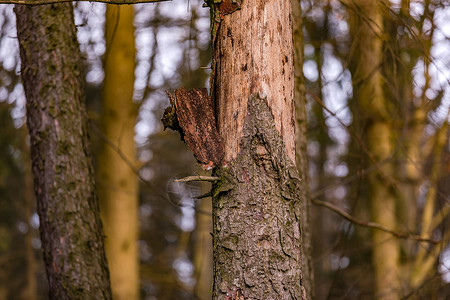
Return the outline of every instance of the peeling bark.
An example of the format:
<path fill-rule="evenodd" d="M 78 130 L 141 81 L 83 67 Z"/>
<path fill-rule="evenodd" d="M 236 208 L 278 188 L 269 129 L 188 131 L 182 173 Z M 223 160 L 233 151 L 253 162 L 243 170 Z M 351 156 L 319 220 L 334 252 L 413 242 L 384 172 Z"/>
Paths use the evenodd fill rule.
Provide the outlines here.
<path fill-rule="evenodd" d="M 213 107 L 211 99 L 208 95 L 206 88 L 187 91 L 183 88 L 175 90 L 174 96 L 168 93 L 172 106 L 166 109 L 165 113 L 162 120 L 165 128 L 167 127 L 179 131 L 182 138 L 186 143 L 194 154 L 199 163 L 203 165 L 205 169 L 209 169 L 222 163 L 223 157 L 223 144 L 216 127 Z"/>

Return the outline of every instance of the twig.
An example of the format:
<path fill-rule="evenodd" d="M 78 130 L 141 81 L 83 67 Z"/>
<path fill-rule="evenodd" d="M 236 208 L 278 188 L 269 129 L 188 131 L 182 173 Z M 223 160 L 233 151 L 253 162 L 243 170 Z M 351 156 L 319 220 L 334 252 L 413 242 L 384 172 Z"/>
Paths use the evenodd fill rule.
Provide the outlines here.
<path fill-rule="evenodd" d="M 410 239 L 415 240 L 419 242 L 425 242 L 433 244 L 438 244 L 442 241 L 438 240 L 434 240 L 426 238 L 420 236 L 397 232 L 382 225 L 377 223 L 371 222 L 365 222 L 358 220 L 352 216 L 348 213 L 342 210 L 336 206 L 328 202 L 323 201 L 315 199 L 311 199 L 312 203 L 325 207 L 326 207 L 344 218 L 352 223 L 363 227 L 367 227 L 383 231 L 392 235 L 399 238 L 406 239 Z"/>
<path fill-rule="evenodd" d="M 196 176 L 190 176 L 175 180 L 173 181 L 176 182 L 186 182 L 199 181 L 203 181 L 214 182 L 220 180 L 220 178 L 219 177 L 209 176 L 203 176 L 200 175 Z"/>
<path fill-rule="evenodd" d="M 56 4 L 57 3 L 72 2 L 72 0 L 0 0 L 0 4 L 11 4 L 28 5 L 32 6 L 37 5 Z M 159 2 L 172 1 L 170 0 L 76 0 L 76 2 L 87 1 L 94 2 L 98 2 L 110 4 L 119 4 L 117 5 L 126 4 L 149 3 L 155 3 Z"/>

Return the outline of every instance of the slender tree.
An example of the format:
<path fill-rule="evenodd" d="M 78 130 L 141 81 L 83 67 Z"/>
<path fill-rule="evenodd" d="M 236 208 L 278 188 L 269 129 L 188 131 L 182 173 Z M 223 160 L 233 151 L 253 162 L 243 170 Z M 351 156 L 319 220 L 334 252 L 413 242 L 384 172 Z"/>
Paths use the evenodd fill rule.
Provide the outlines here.
<path fill-rule="evenodd" d="M 133 22 L 134 17 L 133 6 L 117 6 L 107 5 L 106 16 L 106 35 L 105 76 L 103 90 L 101 124 L 103 141 L 101 149 L 98 154 L 97 185 L 99 196 L 102 220 L 104 224 L 106 253 L 111 274 L 111 284 L 114 299 L 139 299 L 139 274 L 137 242 L 138 236 L 138 182 L 137 175 L 128 163 L 135 164 L 136 154 L 134 138 L 134 130 L 139 106 L 133 102 L 135 59 L 134 29 Z"/>
<path fill-rule="evenodd" d="M 375 165 L 378 169 L 367 176 L 368 194 L 368 199 L 371 215 L 371 220 L 388 228 L 397 229 L 396 206 L 396 193 L 393 185 L 394 169 L 392 158 L 395 143 L 389 106 L 389 101 L 385 93 L 385 80 L 382 73 L 383 51 L 382 35 L 384 34 L 383 25 L 382 3 L 375 1 L 350 2 L 350 27 L 352 38 L 352 46 L 350 50 L 350 69 L 352 73 L 353 87 L 353 99 L 351 105 L 356 120 L 353 125 L 363 139 L 362 151 L 366 154 L 366 167 Z M 373 231 L 372 263 L 374 270 L 375 293 L 377 299 L 398 299 L 401 291 L 400 282 L 400 247 L 399 240 L 382 231 Z"/>
<path fill-rule="evenodd" d="M 303 281 L 306 291 L 308 299 L 314 298 L 314 276 L 312 262 L 312 245 L 310 227 L 311 215 L 308 173 L 307 144 L 307 119 L 306 104 L 305 89 L 303 71 L 303 31 L 302 12 L 301 5 L 299 0 L 292 0 L 293 39 L 294 43 L 294 65 L 295 85 L 294 94 L 296 114 L 296 162 L 301 180 L 301 193 L 300 210 L 302 213 L 302 225 L 303 236 L 302 243 L 303 251 L 302 268 L 304 280 Z"/>
<path fill-rule="evenodd" d="M 34 7 L 16 6 L 17 30 L 21 56 L 21 72 L 27 100 L 27 124 L 29 128 L 34 185 L 40 222 L 40 231 L 45 264 L 49 286 L 50 299 L 111 299 L 108 270 L 103 246 L 102 231 L 97 198 L 94 187 L 93 169 L 91 164 L 82 86 L 79 49 L 73 17 L 72 4 L 67 3 Z"/>

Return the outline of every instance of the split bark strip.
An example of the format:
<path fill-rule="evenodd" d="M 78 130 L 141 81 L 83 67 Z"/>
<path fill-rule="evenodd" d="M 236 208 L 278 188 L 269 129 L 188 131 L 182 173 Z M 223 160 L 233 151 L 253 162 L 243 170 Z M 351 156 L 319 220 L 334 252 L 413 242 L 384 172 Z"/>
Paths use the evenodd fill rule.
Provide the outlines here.
<path fill-rule="evenodd" d="M 193 153 L 198 162 L 206 169 L 210 169 L 214 166 L 220 165 L 223 158 L 223 144 L 216 127 L 213 105 L 206 88 L 198 89 L 187 91 L 183 88 L 175 90 L 174 96 L 168 93 L 172 106 L 166 109 L 163 119 L 164 127 L 168 127 L 172 129 L 180 131 L 181 136 Z"/>
<path fill-rule="evenodd" d="M 43 253 L 49 286 L 50 299 L 112 299 L 108 272 L 104 249 L 98 202 L 94 187 L 94 180 L 87 134 L 87 117 L 85 109 L 80 67 L 81 63 L 74 22 L 72 3 L 34 7 L 15 6 L 21 58 L 21 70 L 27 101 L 27 121 L 30 137 L 32 164 Z"/>

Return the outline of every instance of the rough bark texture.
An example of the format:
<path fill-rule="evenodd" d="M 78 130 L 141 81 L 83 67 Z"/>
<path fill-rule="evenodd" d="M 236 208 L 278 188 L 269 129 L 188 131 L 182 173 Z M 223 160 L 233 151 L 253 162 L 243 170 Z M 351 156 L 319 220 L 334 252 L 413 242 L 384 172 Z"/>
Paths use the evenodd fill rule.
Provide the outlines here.
<path fill-rule="evenodd" d="M 135 68 L 134 17 L 134 11 L 132 6 L 107 5 L 105 28 L 106 36 L 105 75 L 103 90 L 101 123 L 102 133 L 105 139 L 98 154 L 98 167 L 97 171 L 98 187 L 102 220 L 104 225 L 106 253 L 110 270 L 113 298 L 117 300 L 132 300 L 139 299 L 139 264 L 137 243 L 138 235 L 138 180 L 137 176 L 121 155 L 125 156 L 129 161 L 134 162 L 136 158 L 136 152 L 134 139 L 135 133 L 135 125 L 138 113 L 138 105 L 133 103 L 134 75 Z M 117 149 L 121 152 L 119 156 Z M 114 149 L 110 144 L 114 144 Z"/>
<path fill-rule="evenodd" d="M 107 266 L 102 237 L 98 203 L 94 189 L 93 171 L 91 166 L 87 133 L 80 67 L 80 58 L 71 4 L 61 4 L 36 7 L 16 6 L 17 26 L 22 66 L 22 75 L 27 101 L 27 120 L 30 136 L 32 164 L 39 217 L 42 246 L 49 285 L 50 299 L 111 299 Z"/>
<path fill-rule="evenodd" d="M 300 207 L 298 203 L 301 189 L 300 180 L 295 164 L 286 154 L 286 147 L 274 124 L 274 119 L 265 99 L 254 94 L 248 103 L 246 119 L 242 129 L 241 150 L 237 158 L 227 167 L 216 169 L 216 174 L 222 179 L 213 187 L 214 229 L 214 270 L 215 274 L 214 293 L 216 299 L 306 299 L 306 294 L 303 286 L 301 267 L 301 248 Z"/>
<path fill-rule="evenodd" d="M 300 180 L 295 164 L 295 129 L 293 47 L 290 1 L 267 0 L 263 1 L 252 0 L 240 1 L 209 1 L 211 8 L 213 54 L 211 86 L 211 96 L 215 105 L 217 127 L 224 143 L 224 161 L 221 167 L 215 169 L 215 174 L 223 179 L 213 186 L 214 260 L 214 299 L 306 299 L 306 294 L 302 280 L 302 241 L 300 201 L 304 201 L 300 194 Z"/>

